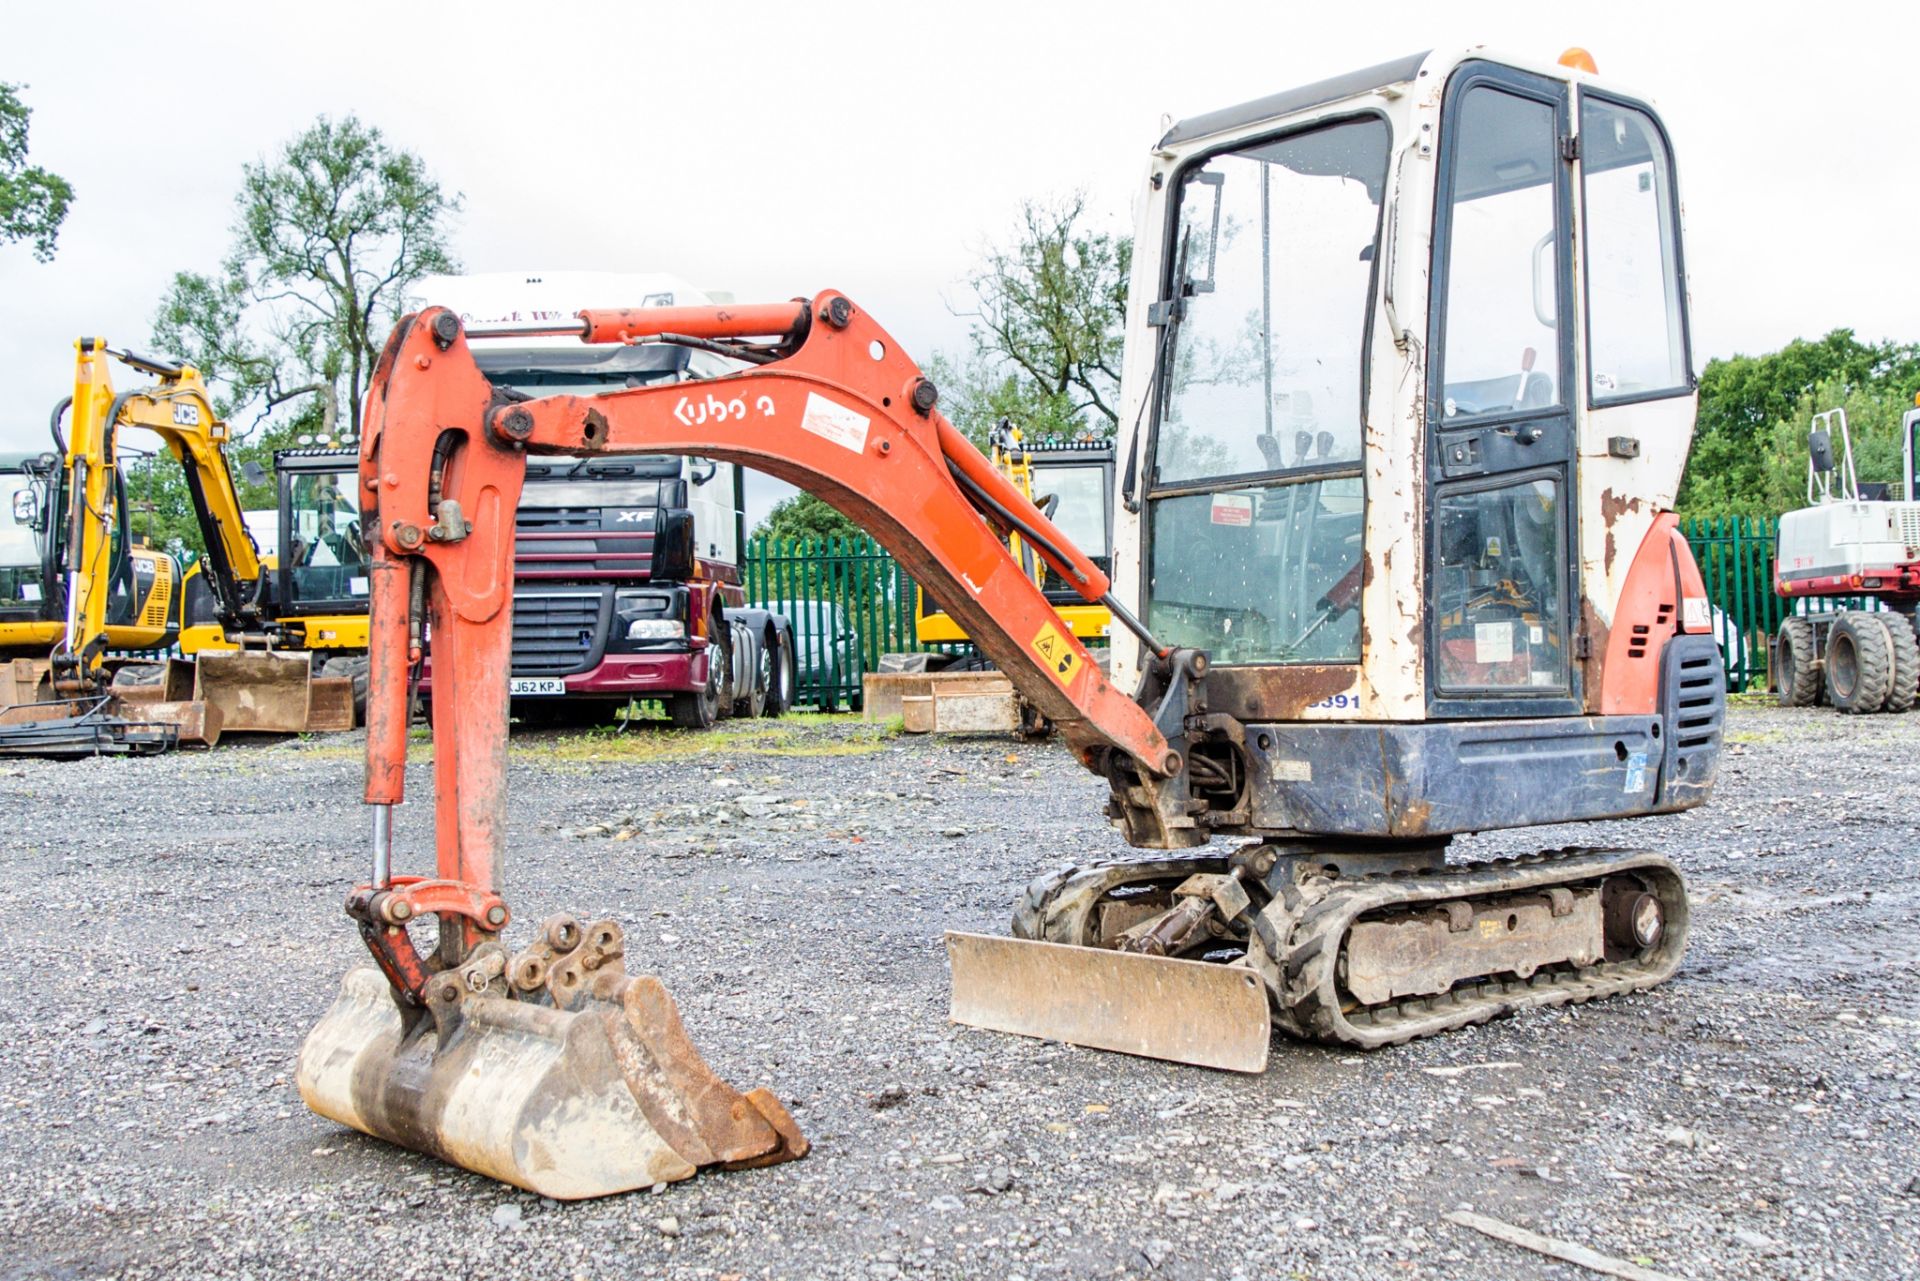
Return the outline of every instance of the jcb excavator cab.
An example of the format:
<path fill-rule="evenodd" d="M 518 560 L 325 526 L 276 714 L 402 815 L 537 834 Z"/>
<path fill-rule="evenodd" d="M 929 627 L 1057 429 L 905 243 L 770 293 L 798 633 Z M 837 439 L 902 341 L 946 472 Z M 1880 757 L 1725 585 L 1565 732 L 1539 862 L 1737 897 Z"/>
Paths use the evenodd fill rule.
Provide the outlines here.
<path fill-rule="evenodd" d="M 277 621 L 296 644 L 340 658 L 365 655 L 369 552 L 360 505 L 356 452 L 346 448 L 304 447 L 279 451 L 274 459 L 278 493 L 278 525 L 282 541 L 273 581 Z"/>

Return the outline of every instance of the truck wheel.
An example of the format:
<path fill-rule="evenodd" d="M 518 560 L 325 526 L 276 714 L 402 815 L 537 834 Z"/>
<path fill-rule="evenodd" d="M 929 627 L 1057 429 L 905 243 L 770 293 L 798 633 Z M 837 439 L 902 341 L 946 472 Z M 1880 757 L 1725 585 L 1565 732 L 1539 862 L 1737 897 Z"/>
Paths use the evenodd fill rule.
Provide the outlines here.
<path fill-rule="evenodd" d="M 1779 704 L 1784 707 L 1810 707 L 1818 703 L 1822 674 L 1820 661 L 1817 657 L 1814 625 L 1805 617 L 1793 616 L 1783 620 L 1777 636 L 1775 648 L 1775 680 Z"/>
<path fill-rule="evenodd" d="M 792 646 L 783 642 L 775 632 L 769 639 L 769 647 L 772 651 L 772 673 L 768 696 L 763 714 L 772 717 L 784 715 L 792 707 L 797 687 L 797 662 Z"/>
<path fill-rule="evenodd" d="M 1900 613 L 1885 612 L 1868 616 L 1877 619 L 1888 632 L 1892 662 L 1892 680 L 1889 694 L 1884 705 L 1884 710 L 1897 713 L 1910 710 L 1920 698 L 1920 644 L 1911 621 Z"/>
<path fill-rule="evenodd" d="M 726 652 L 723 646 L 710 646 L 708 679 L 701 690 L 671 694 L 666 701 L 670 721 L 676 728 L 704 730 L 712 727 L 720 716 L 722 678 L 726 662 Z"/>
<path fill-rule="evenodd" d="M 1888 629 L 1867 611 L 1848 610 L 1841 613 L 1829 632 L 1824 672 L 1829 701 L 1841 713 L 1866 714 L 1879 711 L 1887 700 L 1893 681 L 1892 643 Z"/>
<path fill-rule="evenodd" d="M 735 717 L 758 718 L 765 714 L 772 678 L 771 656 L 764 642 L 750 643 L 757 655 L 751 675 L 746 678 L 746 688 L 739 699 L 734 702 L 732 712 Z"/>

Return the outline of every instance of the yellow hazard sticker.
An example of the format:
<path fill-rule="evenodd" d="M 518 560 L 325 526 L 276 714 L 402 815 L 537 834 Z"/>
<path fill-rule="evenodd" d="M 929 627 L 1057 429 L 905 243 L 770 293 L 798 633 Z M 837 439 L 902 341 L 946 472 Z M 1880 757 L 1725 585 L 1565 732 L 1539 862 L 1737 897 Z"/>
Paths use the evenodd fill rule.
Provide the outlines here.
<path fill-rule="evenodd" d="M 1070 684 L 1081 662 L 1079 655 L 1063 633 L 1050 622 L 1044 624 L 1032 642 L 1032 648 L 1057 681 L 1064 686 Z"/>

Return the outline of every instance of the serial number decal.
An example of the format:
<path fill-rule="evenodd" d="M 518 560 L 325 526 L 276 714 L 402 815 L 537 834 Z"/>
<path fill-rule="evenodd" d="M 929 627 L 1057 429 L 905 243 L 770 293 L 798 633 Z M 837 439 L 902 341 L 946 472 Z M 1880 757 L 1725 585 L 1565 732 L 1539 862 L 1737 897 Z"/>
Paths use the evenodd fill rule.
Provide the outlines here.
<path fill-rule="evenodd" d="M 817 393 L 810 392 L 800 424 L 803 429 L 857 453 L 864 450 L 870 423 L 869 417 L 836 403 Z"/>
<path fill-rule="evenodd" d="M 1058 682 L 1064 686 L 1070 683 L 1082 660 L 1063 634 L 1051 623 L 1044 623 L 1032 643 L 1032 648 Z"/>

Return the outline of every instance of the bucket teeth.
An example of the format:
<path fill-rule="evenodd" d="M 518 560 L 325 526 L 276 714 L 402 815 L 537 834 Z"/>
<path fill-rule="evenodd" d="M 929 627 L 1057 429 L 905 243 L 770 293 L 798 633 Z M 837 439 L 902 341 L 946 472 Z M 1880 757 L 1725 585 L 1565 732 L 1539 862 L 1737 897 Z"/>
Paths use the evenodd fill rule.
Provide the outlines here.
<path fill-rule="evenodd" d="M 435 976 L 424 993 L 430 1018 L 405 1019 L 384 976 L 369 966 L 348 973 L 336 1002 L 303 1044 L 297 1069 L 298 1085 L 310 1109 L 345 1125 L 557 1200 L 600 1196 L 689 1177 L 705 1165 L 741 1169 L 800 1158 L 809 1146 L 784 1108 L 763 1088 L 742 1094 L 717 1077 L 689 1039 L 674 1001 L 657 978 L 624 973 L 621 930 L 612 921 L 557 929 L 555 917 L 541 927 L 539 940 L 511 958 L 499 943 L 480 944 L 459 968 Z"/>

